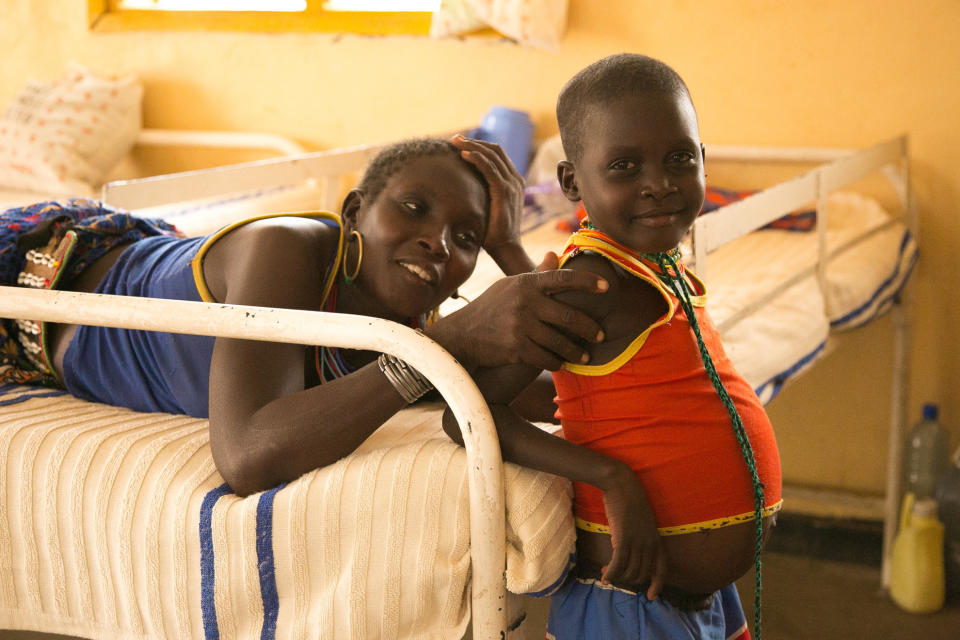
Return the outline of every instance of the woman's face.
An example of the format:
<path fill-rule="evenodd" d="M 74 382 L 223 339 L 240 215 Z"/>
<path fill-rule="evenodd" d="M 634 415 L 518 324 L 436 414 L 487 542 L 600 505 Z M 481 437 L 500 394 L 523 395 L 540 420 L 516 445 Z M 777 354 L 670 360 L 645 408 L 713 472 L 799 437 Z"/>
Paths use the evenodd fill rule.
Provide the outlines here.
<path fill-rule="evenodd" d="M 421 157 L 411 161 L 392 175 L 374 202 L 364 200 L 356 214 L 355 228 L 363 236 L 363 257 L 356 283 L 379 309 L 369 310 L 379 316 L 413 317 L 435 307 L 452 294 L 471 274 L 484 239 L 488 218 L 486 190 L 477 175 L 470 170 L 466 162 L 453 155 Z M 353 260 L 354 249 L 347 252 Z"/>

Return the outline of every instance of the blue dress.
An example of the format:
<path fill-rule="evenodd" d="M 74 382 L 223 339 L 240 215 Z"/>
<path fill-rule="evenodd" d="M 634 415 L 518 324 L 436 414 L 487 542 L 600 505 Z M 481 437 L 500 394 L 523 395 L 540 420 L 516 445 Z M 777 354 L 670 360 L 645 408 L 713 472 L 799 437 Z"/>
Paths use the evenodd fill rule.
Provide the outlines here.
<path fill-rule="evenodd" d="M 63 382 L 67 390 L 76 397 L 146 412 L 166 412 L 204 418 L 209 417 L 209 374 L 215 338 L 206 336 L 86 326 L 79 326 L 64 356 Z M 252 220 L 245 220 L 206 237 L 184 238 L 158 236 L 145 238 L 130 245 L 110 268 L 94 293 L 160 298 L 189 301 L 212 301 L 199 267 L 206 250 L 230 231 Z M 332 214 L 317 212 L 305 215 L 339 228 L 339 218 Z M 330 268 L 325 279 L 329 285 L 336 270 Z M 337 263 L 339 255 L 333 259 L 331 266 Z"/>

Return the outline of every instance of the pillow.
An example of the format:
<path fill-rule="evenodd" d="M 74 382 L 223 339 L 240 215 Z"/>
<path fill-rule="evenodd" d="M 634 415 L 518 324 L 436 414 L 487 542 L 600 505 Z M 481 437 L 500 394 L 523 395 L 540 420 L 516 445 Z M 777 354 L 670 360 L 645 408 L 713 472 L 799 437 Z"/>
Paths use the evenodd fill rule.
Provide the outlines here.
<path fill-rule="evenodd" d="M 752 195 L 756 191 L 752 190 L 732 190 L 709 186 L 706 186 L 704 202 L 700 214 L 701 215 L 712 212 L 722 207 Z"/>
<path fill-rule="evenodd" d="M 13 100 L 0 119 L 0 188 L 27 190 L 52 195 L 90 196 L 109 170 L 130 151 L 141 128 L 142 87 L 135 78 L 102 79 L 78 64 L 71 63 L 63 77 L 51 83 L 30 82 Z"/>

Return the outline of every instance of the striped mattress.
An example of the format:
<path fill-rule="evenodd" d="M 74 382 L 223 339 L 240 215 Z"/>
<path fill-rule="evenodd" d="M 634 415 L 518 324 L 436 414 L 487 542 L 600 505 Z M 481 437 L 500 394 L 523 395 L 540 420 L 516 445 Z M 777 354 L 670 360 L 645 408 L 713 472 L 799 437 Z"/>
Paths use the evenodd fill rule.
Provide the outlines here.
<path fill-rule="evenodd" d="M 9 385 L 0 391 L 0 628 L 34 630 L 94 638 L 461 638 L 468 623 L 470 603 L 469 507 L 464 450 L 448 440 L 440 428 L 441 406 L 407 408 L 382 427 L 353 455 L 281 487 L 242 499 L 231 493 L 213 466 L 205 420 L 164 414 L 145 414 L 79 400 L 56 390 Z M 561 577 L 575 548 L 568 481 L 506 463 L 507 545 L 507 587 L 516 594 L 546 590 Z"/>

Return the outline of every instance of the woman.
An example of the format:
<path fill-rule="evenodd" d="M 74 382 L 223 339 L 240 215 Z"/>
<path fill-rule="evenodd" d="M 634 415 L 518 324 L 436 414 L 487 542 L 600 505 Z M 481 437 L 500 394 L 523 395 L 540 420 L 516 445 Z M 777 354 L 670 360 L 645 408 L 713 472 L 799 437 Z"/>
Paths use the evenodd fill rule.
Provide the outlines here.
<path fill-rule="evenodd" d="M 553 370 L 566 360 L 582 361 L 585 351 L 576 341 L 600 339 L 599 326 L 588 317 L 551 300 L 549 294 L 562 290 L 600 291 L 601 283 L 594 275 L 555 271 L 555 256 L 548 257 L 538 274 L 519 243 L 523 180 L 497 145 L 457 137 L 451 141 L 411 141 L 386 149 L 370 165 L 362 181 L 345 199 L 340 219 L 329 214 L 279 215 L 236 224 L 207 238 L 178 238 L 140 222 L 124 227 L 113 247 L 83 255 L 90 264 L 58 288 L 105 293 L 213 301 L 234 304 L 363 314 L 413 324 L 443 346 L 468 369 L 519 362 Z M 306 347 L 299 345 L 60 325 L 41 333 L 51 369 L 68 391 L 80 397 L 143 410 L 164 410 L 209 417 L 212 453 L 219 472 L 240 496 L 268 488 L 347 456 L 384 421 L 430 386 L 414 370 L 376 353 Z M 471 274 L 480 248 L 485 248 L 508 275 L 473 302 L 449 317 L 430 322 L 425 318 Z M 73 224 L 83 232 L 84 220 L 66 220 L 50 239 L 33 233 L 29 244 L 60 248 L 58 237 Z"/>

